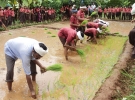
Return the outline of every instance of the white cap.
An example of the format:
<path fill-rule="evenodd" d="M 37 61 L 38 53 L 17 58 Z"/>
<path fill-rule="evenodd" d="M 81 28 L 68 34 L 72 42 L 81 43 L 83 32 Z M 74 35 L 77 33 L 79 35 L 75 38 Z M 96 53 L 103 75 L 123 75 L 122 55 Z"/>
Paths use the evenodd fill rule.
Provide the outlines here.
<path fill-rule="evenodd" d="M 48 51 L 48 50 L 49 49 L 45 50 L 41 47 L 40 48 L 39 43 L 37 43 L 34 45 L 34 49 L 40 56 L 44 56 Z"/>
<path fill-rule="evenodd" d="M 99 33 L 102 33 L 102 29 L 101 31 L 98 27 L 97 30 Z"/>
<path fill-rule="evenodd" d="M 135 6 L 133 9 L 132 7 L 131 14 L 131 15 L 135 15 Z"/>
<path fill-rule="evenodd" d="M 79 31 L 78 30 L 77 35 L 80 40 L 83 40 L 85 38 L 81 35 L 81 31 Z"/>

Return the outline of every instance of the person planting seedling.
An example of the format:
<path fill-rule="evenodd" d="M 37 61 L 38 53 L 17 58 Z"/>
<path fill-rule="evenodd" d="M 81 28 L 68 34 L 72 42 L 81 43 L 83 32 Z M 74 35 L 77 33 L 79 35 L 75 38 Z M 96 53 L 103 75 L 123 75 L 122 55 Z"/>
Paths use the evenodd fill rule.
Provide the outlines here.
<path fill-rule="evenodd" d="M 98 33 L 102 33 L 102 29 L 101 31 L 98 27 L 97 29 L 93 28 L 88 28 L 85 32 L 84 34 L 87 36 L 88 36 L 87 39 L 87 41 L 91 41 L 90 40 L 96 43 L 97 45 L 97 41 L 96 38 L 98 34 Z"/>
<path fill-rule="evenodd" d="M 84 39 L 84 35 L 81 31 L 77 31 L 71 28 L 61 28 L 58 33 L 59 38 L 64 48 L 64 51 L 65 59 L 68 60 L 68 49 L 70 49 L 76 51 L 76 44 L 78 40 L 83 40 Z"/>
<path fill-rule="evenodd" d="M 48 51 L 48 48 L 42 43 L 41 43 L 34 39 L 23 37 L 19 37 L 17 38 L 11 39 L 6 42 L 5 45 L 4 49 L 5 53 L 6 64 L 7 68 L 6 80 L 9 92 L 10 91 L 12 91 L 12 87 L 14 72 L 14 65 L 17 59 L 21 59 L 24 71 L 26 75 L 26 77 L 27 83 L 31 93 L 32 98 L 36 99 L 36 95 L 35 91 L 33 87 L 32 81 L 36 82 L 36 76 L 37 72 L 36 69 L 36 65 L 37 65 L 41 68 L 39 69 L 44 69 L 46 72 L 46 68 L 37 60 L 39 59 L 45 55 Z M 31 77 L 32 75 L 32 79 Z"/>

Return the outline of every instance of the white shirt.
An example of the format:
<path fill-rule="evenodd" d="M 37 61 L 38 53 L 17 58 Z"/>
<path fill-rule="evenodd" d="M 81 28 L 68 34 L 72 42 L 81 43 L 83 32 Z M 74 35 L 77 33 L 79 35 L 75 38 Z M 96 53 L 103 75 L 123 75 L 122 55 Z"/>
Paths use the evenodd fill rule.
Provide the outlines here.
<path fill-rule="evenodd" d="M 23 68 L 26 74 L 26 75 L 30 75 L 31 74 L 30 67 L 30 61 L 35 59 L 32 57 L 32 53 L 33 47 L 35 43 L 38 43 L 38 41 L 34 39 L 23 37 L 19 37 L 17 38 L 11 39 L 6 42 L 5 45 L 4 49 L 5 53 L 6 54 L 16 60 L 19 59 L 23 60 L 22 61 Z"/>

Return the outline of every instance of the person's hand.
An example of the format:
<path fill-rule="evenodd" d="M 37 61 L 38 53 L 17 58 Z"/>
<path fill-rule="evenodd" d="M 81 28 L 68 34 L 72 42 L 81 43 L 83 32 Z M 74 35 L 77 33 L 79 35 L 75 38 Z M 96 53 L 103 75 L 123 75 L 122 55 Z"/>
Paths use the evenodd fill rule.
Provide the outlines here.
<path fill-rule="evenodd" d="M 31 93 L 31 97 L 34 99 L 36 99 L 36 95 L 35 91 L 32 91 Z"/>
<path fill-rule="evenodd" d="M 42 74 L 43 73 L 46 72 L 46 68 L 44 67 L 43 66 L 40 70 Z"/>

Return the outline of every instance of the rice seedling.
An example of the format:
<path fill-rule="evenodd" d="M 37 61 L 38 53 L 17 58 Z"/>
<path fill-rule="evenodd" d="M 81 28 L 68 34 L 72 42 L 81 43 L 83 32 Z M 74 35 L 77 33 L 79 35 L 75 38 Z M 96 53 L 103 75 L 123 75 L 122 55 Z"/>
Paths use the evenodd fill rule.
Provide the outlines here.
<path fill-rule="evenodd" d="M 42 100 L 45 100 L 45 91 L 43 91 L 42 96 Z"/>
<path fill-rule="evenodd" d="M 47 34 L 51 34 L 51 32 L 47 32 Z"/>
<path fill-rule="evenodd" d="M 71 96 L 71 94 L 69 88 L 67 87 L 66 89 L 68 97 L 68 100 L 70 100 Z"/>
<path fill-rule="evenodd" d="M 57 37 L 54 35 L 50 36 L 53 37 Z"/>
<path fill-rule="evenodd" d="M 31 32 L 34 33 L 36 32 Z"/>
<path fill-rule="evenodd" d="M 35 88 L 36 92 L 36 96 L 38 94 L 38 90 L 39 90 L 37 83 Z"/>
<path fill-rule="evenodd" d="M 86 56 L 83 50 L 79 49 L 77 49 L 77 52 L 83 61 L 86 61 Z"/>
<path fill-rule="evenodd" d="M 43 29 L 46 30 L 47 30 L 47 28 Z"/>

